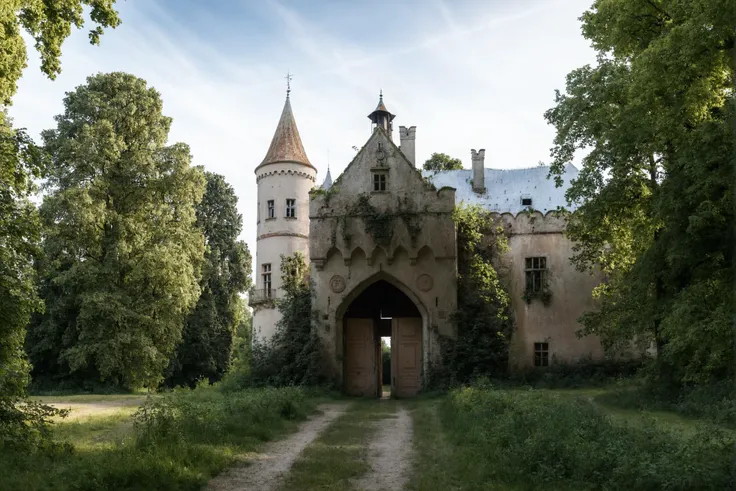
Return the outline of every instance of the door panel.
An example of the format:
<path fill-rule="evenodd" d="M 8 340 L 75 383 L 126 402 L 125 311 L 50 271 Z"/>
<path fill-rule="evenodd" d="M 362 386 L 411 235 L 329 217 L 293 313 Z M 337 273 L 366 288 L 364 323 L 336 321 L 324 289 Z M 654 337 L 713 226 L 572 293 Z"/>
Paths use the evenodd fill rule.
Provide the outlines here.
<path fill-rule="evenodd" d="M 394 385 L 394 394 L 398 397 L 410 397 L 415 395 L 420 391 L 422 340 L 422 318 L 393 318 L 392 323 L 392 374 Z"/>
<path fill-rule="evenodd" d="M 377 392 L 377 379 L 374 332 L 372 319 L 348 318 L 346 322 L 345 339 L 346 348 L 345 353 L 345 390 L 350 395 L 375 397 Z"/>

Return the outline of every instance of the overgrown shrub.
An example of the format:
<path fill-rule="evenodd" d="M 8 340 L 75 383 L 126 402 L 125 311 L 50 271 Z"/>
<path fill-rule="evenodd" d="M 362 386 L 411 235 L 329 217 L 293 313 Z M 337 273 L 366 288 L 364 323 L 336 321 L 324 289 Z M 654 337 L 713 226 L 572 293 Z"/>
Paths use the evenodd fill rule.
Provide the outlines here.
<path fill-rule="evenodd" d="M 456 330 L 456 338 L 441 337 L 442 366 L 432 366 L 429 376 L 431 386 L 438 387 L 467 382 L 482 376 L 503 377 L 507 372 L 509 343 L 513 325 L 510 313 L 510 299 L 497 270 L 502 255 L 508 248 L 502 225 L 491 213 L 478 206 L 462 206 L 455 209 L 454 218 L 457 225 L 458 271 L 458 307 L 451 317 Z"/>
<path fill-rule="evenodd" d="M 226 377 L 225 388 L 232 388 L 274 386 L 278 387 L 291 386 L 314 386 L 324 384 L 322 344 L 318 335 L 312 328 L 311 291 L 307 275 L 307 267 L 303 255 L 298 252 L 290 256 L 281 256 L 281 273 L 283 297 L 277 300 L 277 306 L 282 317 L 277 324 L 275 334 L 266 341 L 255 340 L 250 351 L 249 365 L 246 371 L 235 372 Z"/>
<path fill-rule="evenodd" d="M 517 485 L 524 489 L 551 487 L 556 489 L 637 490 L 663 489 L 672 490 L 712 490 L 732 489 L 734 484 L 731 470 L 734 435 L 717 428 L 703 427 L 689 434 L 666 431 L 653 421 L 635 427 L 616 422 L 587 400 L 563 398 L 539 391 L 498 391 L 487 385 L 479 385 L 453 390 L 443 403 L 441 412 L 443 424 L 449 429 L 454 441 L 478 457 L 474 465 L 482 468 L 482 474 L 491 481 Z"/>
<path fill-rule="evenodd" d="M 665 410 L 672 411 L 687 417 L 706 418 L 718 424 L 736 428 L 736 389 L 732 381 L 726 380 L 716 383 L 679 388 L 658 385 L 648 378 L 642 377 L 620 385 L 615 389 L 599 396 L 595 399 L 607 405 L 626 409 L 659 410 Z"/>
<path fill-rule="evenodd" d="M 304 419 L 313 408 L 304 391 L 298 388 L 273 388 L 251 389 L 226 393 L 201 387 L 194 391 L 179 389 L 162 396 L 150 397 L 134 415 L 137 443 L 143 447 L 160 444 L 197 443 L 226 444 L 240 444 L 249 440 L 270 440 L 284 426 L 284 421 Z"/>
<path fill-rule="evenodd" d="M 531 367 L 519 371 L 512 374 L 509 380 L 511 384 L 520 385 L 528 385 L 538 388 L 569 388 L 598 386 L 608 384 L 620 379 L 633 377 L 643 364 L 640 360 L 603 360 L 597 361 L 586 357 L 574 363 L 553 363 L 547 367 Z"/>

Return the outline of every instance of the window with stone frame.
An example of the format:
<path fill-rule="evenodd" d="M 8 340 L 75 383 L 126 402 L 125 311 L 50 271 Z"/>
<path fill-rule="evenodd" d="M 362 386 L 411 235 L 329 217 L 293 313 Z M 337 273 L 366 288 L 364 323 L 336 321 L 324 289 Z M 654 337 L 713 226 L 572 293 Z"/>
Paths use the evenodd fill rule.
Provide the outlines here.
<path fill-rule="evenodd" d="M 268 200 L 267 203 L 267 214 L 266 218 L 269 219 L 275 218 L 275 204 L 274 200 Z"/>
<path fill-rule="evenodd" d="M 547 272 L 546 257 L 526 257 L 525 262 L 526 292 L 532 294 L 540 293 L 543 289 L 546 281 Z"/>
<path fill-rule="evenodd" d="M 295 218 L 296 216 L 296 200 L 294 199 L 286 199 L 286 215 L 284 215 L 288 218 Z"/>
<path fill-rule="evenodd" d="M 262 273 L 264 289 L 264 295 L 267 299 L 272 297 L 272 291 L 271 268 L 271 263 L 266 263 L 262 265 Z"/>
<path fill-rule="evenodd" d="M 387 190 L 387 173 L 383 172 L 373 172 L 373 192 L 381 192 Z"/>
<path fill-rule="evenodd" d="M 534 367 L 544 367 L 549 366 L 549 342 L 534 342 Z"/>

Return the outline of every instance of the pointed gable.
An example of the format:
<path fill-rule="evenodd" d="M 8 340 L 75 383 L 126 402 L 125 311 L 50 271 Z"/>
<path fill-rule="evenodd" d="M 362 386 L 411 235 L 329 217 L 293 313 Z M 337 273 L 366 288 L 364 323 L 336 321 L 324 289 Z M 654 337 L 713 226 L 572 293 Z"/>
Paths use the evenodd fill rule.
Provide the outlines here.
<path fill-rule="evenodd" d="M 388 173 L 388 193 L 393 193 L 399 190 L 409 191 L 413 189 L 417 191 L 425 189 L 427 185 L 419 171 L 412 165 L 401 151 L 388 136 L 381 126 L 377 126 L 369 139 L 342 173 L 336 180 L 333 185 L 340 184 L 341 192 L 352 193 L 359 193 L 370 192 L 372 183 L 371 176 L 372 172 L 384 170 Z"/>
<path fill-rule="evenodd" d="M 302 143 L 293 114 L 288 95 L 278 124 L 265 158 L 256 169 L 269 164 L 285 162 L 297 163 L 314 168 L 307 156 Z"/>

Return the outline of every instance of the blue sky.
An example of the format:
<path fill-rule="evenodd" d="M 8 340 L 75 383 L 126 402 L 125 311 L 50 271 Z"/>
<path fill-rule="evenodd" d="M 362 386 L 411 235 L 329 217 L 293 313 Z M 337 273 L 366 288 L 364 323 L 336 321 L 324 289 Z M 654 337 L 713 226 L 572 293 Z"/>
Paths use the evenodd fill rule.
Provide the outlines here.
<path fill-rule="evenodd" d="M 554 89 L 563 89 L 566 73 L 594 60 L 594 52 L 581 34 L 578 18 L 593 0 L 408 0 L 404 1 L 274 0 L 128 0 L 117 4 L 124 24 L 104 34 L 100 47 L 87 44 L 87 27 L 72 34 L 63 47 L 62 74 L 52 82 L 38 71 L 39 61 L 33 50 L 10 112 L 17 126 L 27 128 L 33 136 L 54 125 L 53 116 L 61 113 L 64 93 L 85 82 L 87 76 L 96 72 L 125 71 L 144 78 L 162 94 L 165 114 L 173 118 L 170 142 L 185 141 L 192 149 L 193 163 L 224 175 L 236 190 L 244 223 L 243 237 L 255 254 L 256 188 L 254 170 L 265 154 L 284 103 L 286 71 L 293 73 L 291 102 L 306 151 L 322 179 L 329 163 L 335 178 L 371 134 L 367 114 L 374 109 L 381 88 L 388 108 L 397 115 L 394 126 L 417 126 L 417 162 L 422 163 L 433 152 L 444 152 L 461 159 L 466 167 L 470 167 L 470 149 L 486 148 L 486 167 L 503 168 L 529 167 L 548 160 L 554 132 L 543 120 L 544 111 L 553 106 Z"/>

